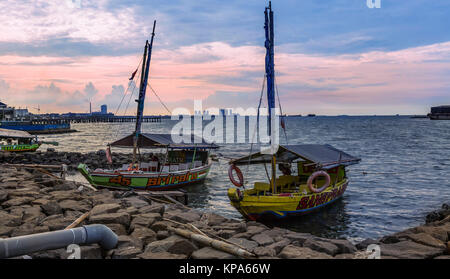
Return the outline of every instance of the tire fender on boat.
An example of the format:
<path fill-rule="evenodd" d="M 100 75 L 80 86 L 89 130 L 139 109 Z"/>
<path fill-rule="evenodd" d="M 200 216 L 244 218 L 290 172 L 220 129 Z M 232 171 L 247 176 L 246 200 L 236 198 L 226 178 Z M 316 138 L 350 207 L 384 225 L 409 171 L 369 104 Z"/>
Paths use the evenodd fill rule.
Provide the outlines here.
<path fill-rule="evenodd" d="M 316 171 L 308 178 L 307 183 L 308 188 L 314 193 L 320 193 L 323 191 L 330 185 L 331 181 L 330 175 L 327 172 L 323 171 Z M 326 181 L 326 183 L 320 188 L 314 188 L 313 183 L 314 180 L 321 176 L 325 177 Z"/>
<path fill-rule="evenodd" d="M 229 170 L 228 168 L 228 173 L 230 181 L 236 186 L 238 187 L 242 187 L 243 185 L 244 180 L 243 175 L 240 169 L 235 165 L 230 165 Z M 236 181 L 235 177 L 234 179 L 233 171 L 235 171 L 237 175 L 237 177 L 239 181 Z"/>

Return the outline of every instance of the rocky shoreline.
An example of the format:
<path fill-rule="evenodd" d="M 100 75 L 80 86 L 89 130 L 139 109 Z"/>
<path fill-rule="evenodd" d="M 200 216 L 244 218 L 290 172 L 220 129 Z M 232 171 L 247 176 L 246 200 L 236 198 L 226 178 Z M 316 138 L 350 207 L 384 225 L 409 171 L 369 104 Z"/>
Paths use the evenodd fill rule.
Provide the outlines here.
<path fill-rule="evenodd" d="M 89 217 L 80 226 L 86 224 L 105 224 L 119 236 L 118 246 L 114 250 L 105 251 L 97 245 L 81 246 L 81 258 L 108 259 L 233 259 L 237 256 L 200 244 L 173 233 L 169 227 L 187 229 L 191 225 L 209 237 L 232 243 L 254 254 L 254 258 L 267 259 L 352 259 L 373 257 L 376 252 L 367 252 L 367 246 L 374 244 L 378 245 L 381 258 L 392 259 L 401 258 L 450 259 L 450 209 L 446 204 L 440 209 L 428 215 L 426 224 L 387 236 L 377 240 L 367 239 L 355 245 L 345 239 L 330 239 L 318 237 L 307 233 L 299 233 L 280 228 L 271 228 L 256 222 L 243 222 L 238 220 L 228 219 L 214 213 L 205 213 L 180 205 L 155 202 L 144 195 L 132 192 L 111 191 L 106 189 L 94 191 L 81 184 L 56 178 L 36 170 L 25 170 L 0 165 L 0 239 L 64 229 L 82 215 L 90 211 Z M 1 163 L 32 163 L 55 164 L 64 163 L 74 170 L 78 162 L 90 160 L 100 168 L 107 164 L 103 153 L 97 152 L 84 155 L 77 153 L 47 152 L 34 154 L 8 155 L 3 154 L 0 158 Z M 69 255 L 65 248 L 55 250 L 38 252 L 27 256 L 33 258 L 45 258 L 66 259 Z M 116 159 L 123 155 L 116 154 Z"/>

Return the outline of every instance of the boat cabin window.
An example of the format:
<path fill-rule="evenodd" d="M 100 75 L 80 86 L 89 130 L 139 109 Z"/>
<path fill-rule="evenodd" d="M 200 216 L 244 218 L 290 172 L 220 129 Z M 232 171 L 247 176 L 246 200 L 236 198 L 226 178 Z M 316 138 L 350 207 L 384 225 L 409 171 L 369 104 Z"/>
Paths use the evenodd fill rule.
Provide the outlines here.
<path fill-rule="evenodd" d="M 208 152 L 203 150 L 169 150 L 168 155 L 168 162 L 171 164 L 190 163 L 194 161 L 201 161 L 203 165 L 204 164 L 207 164 Z M 195 153 L 195 157 L 194 159 L 194 155 Z"/>

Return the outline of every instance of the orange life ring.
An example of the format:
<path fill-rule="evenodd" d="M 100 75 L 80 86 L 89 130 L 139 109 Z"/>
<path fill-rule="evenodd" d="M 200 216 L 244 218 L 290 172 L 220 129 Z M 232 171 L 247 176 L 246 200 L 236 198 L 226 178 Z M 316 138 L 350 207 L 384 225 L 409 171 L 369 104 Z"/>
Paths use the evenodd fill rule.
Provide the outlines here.
<path fill-rule="evenodd" d="M 238 187 L 242 187 L 243 185 L 244 180 L 243 175 L 240 169 L 235 165 L 230 165 L 228 172 L 229 178 L 232 183 L 236 186 Z M 234 179 L 233 170 L 236 172 L 239 182 Z"/>
<path fill-rule="evenodd" d="M 330 175 L 327 172 L 323 171 L 316 171 L 308 178 L 307 183 L 309 189 L 314 193 L 320 193 L 326 189 L 330 185 L 331 181 Z M 313 181 L 318 177 L 319 177 L 321 176 L 325 177 L 326 181 L 326 182 L 321 188 L 317 188 L 319 189 L 313 187 Z"/>

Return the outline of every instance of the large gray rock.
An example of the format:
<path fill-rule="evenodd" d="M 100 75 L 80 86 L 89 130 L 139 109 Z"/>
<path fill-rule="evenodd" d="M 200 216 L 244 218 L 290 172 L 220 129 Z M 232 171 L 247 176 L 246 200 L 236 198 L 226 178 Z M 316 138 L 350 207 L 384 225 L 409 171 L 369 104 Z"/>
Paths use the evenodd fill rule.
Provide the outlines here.
<path fill-rule="evenodd" d="M 121 205 L 112 203 L 113 204 L 104 204 L 96 205 L 96 206 L 92 208 L 90 215 L 92 216 L 111 213 L 116 213 L 121 207 Z"/>
<path fill-rule="evenodd" d="M 117 249 L 119 249 L 127 247 L 131 247 L 140 249 L 142 252 L 143 247 L 143 244 L 141 240 L 130 236 L 124 235 L 120 235 L 118 238 L 118 239 Z"/>
<path fill-rule="evenodd" d="M 384 258 L 390 256 L 398 258 L 407 259 L 427 259 L 436 257 L 444 254 L 444 249 L 427 246 L 420 244 L 408 240 L 406 241 L 401 241 L 396 243 L 388 244 L 381 244 L 380 247 L 381 254 L 381 258 Z"/>
<path fill-rule="evenodd" d="M 15 228 L 14 227 L 0 226 L 0 238 L 5 238 L 9 237 Z"/>
<path fill-rule="evenodd" d="M 57 214 L 59 215 L 55 215 L 49 216 L 41 221 L 40 225 L 43 226 L 48 226 L 51 231 L 64 229 L 74 221 L 74 220 L 66 218 L 61 214 Z"/>
<path fill-rule="evenodd" d="M 92 224 L 115 224 L 113 223 L 125 225 L 123 226 L 128 227 L 129 227 L 131 218 L 129 214 L 125 212 L 122 212 L 118 213 L 104 214 L 92 216 L 89 217 L 89 222 Z"/>
<path fill-rule="evenodd" d="M 266 247 L 256 247 L 253 251 L 253 253 L 257 255 L 259 258 L 262 257 L 273 257 L 277 255 L 276 251 L 272 248 Z"/>
<path fill-rule="evenodd" d="M 156 222 L 154 221 L 161 220 L 161 216 L 157 213 L 148 213 L 144 214 L 141 214 L 134 217 L 133 217 L 130 228 L 133 229 L 137 226 L 148 227 L 149 227 Z"/>
<path fill-rule="evenodd" d="M 308 233 L 304 233 L 292 232 L 293 233 L 289 233 L 284 236 L 286 239 L 290 240 L 292 244 L 300 246 L 302 246 L 306 240 L 315 238 L 314 236 Z"/>
<path fill-rule="evenodd" d="M 14 226 L 19 226 L 22 222 L 22 215 L 19 216 L 11 214 L 6 213 L 2 211 L 0 211 L 0 227 L 7 226 L 16 227 Z"/>
<path fill-rule="evenodd" d="M 227 222 L 228 220 L 222 216 L 218 215 L 214 213 L 204 213 L 201 217 L 201 221 L 205 223 L 210 226 L 215 226 L 220 225 Z"/>
<path fill-rule="evenodd" d="M 258 243 L 254 241 L 249 240 L 244 238 L 231 238 L 227 240 L 230 242 L 236 244 L 242 247 L 251 252 L 254 251 L 252 250 L 258 246 Z"/>
<path fill-rule="evenodd" d="M 150 228 L 154 231 L 157 232 L 161 230 L 162 230 L 166 231 L 168 226 L 170 226 L 173 224 L 167 221 L 158 221 L 154 223 L 153 223 Z"/>
<path fill-rule="evenodd" d="M 231 223 L 227 223 L 219 225 L 213 227 L 213 229 L 219 231 L 224 230 L 228 230 L 232 231 L 236 233 L 244 233 L 248 230 L 247 229 L 246 223 L 242 222 L 237 223 L 235 222 Z"/>
<path fill-rule="evenodd" d="M 182 212 L 178 214 L 174 214 L 173 216 L 169 217 L 169 219 L 182 223 L 186 223 L 185 224 L 194 222 L 200 220 L 201 216 L 199 212 L 192 210 L 186 212 Z"/>
<path fill-rule="evenodd" d="M 144 245 L 146 245 L 151 242 L 155 240 L 156 240 L 156 233 L 152 230 L 148 228 L 144 227 L 136 227 L 131 235 L 131 237 L 137 238 L 141 240 Z"/>
<path fill-rule="evenodd" d="M 326 241 L 307 239 L 303 244 L 303 246 L 319 252 L 325 253 L 332 256 L 336 255 L 338 253 L 339 249 L 337 246 L 330 242 Z"/>
<path fill-rule="evenodd" d="M 138 197 L 130 197 L 122 199 L 122 203 L 127 207 L 131 207 L 132 206 L 138 209 L 149 205 L 150 204 L 146 201 Z"/>
<path fill-rule="evenodd" d="M 103 257 L 103 251 L 101 247 L 99 245 L 95 244 L 94 245 L 90 245 L 86 246 L 87 245 L 80 246 L 81 250 L 80 253 L 81 259 L 102 259 Z"/>
<path fill-rule="evenodd" d="M 414 234 L 409 234 L 408 233 L 407 238 L 417 243 L 433 247 L 445 249 L 446 247 L 446 245 L 441 241 L 428 234 L 424 233 L 418 233 Z"/>
<path fill-rule="evenodd" d="M 8 199 L 8 192 L 6 191 L 0 190 L 0 204 Z"/>
<path fill-rule="evenodd" d="M 227 259 L 236 259 L 237 257 L 231 254 L 226 253 L 215 249 L 210 247 L 205 247 L 203 248 L 198 250 L 192 253 L 191 258 L 194 259 L 222 259 L 220 260 Z"/>
<path fill-rule="evenodd" d="M 333 258 L 331 256 L 324 253 L 322 253 L 318 252 L 306 247 L 300 247 L 292 245 L 289 245 L 282 249 L 282 250 L 278 256 L 278 257 L 286 259 L 329 259 Z"/>
<path fill-rule="evenodd" d="M 291 241 L 287 239 L 285 239 L 280 241 L 279 241 L 268 246 L 267 247 L 272 249 L 278 254 L 280 253 L 282 249 L 291 243 Z"/>
<path fill-rule="evenodd" d="M 47 201 L 47 202 L 41 205 L 42 211 L 48 216 L 64 213 L 61 207 L 57 202 L 53 201 Z"/>
<path fill-rule="evenodd" d="M 23 213 L 22 218 L 22 220 L 23 222 L 32 223 L 36 225 L 42 221 L 46 216 L 43 212 L 42 214 L 41 207 L 39 206 L 31 206 L 33 207 L 26 208 Z"/>
<path fill-rule="evenodd" d="M 174 254 L 181 254 L 189 256 L 198 248 L 194 244 L 187 240 L 181 237 L 174 235 L 162 240 L 152 242 L 145 247 L 145 252 L 157 253 L 158 252 L 168 252 Z"/>
<path fill-rule="evenodd" d="M 29 197 L 19 197 L 11 199 L 10 199 L 2 203 L 2 205 L 5 209 L 6 208 L 13 206 L 19 206 L 31 203 L 34 199 L 35 198 Z"/>
<path fill-rule="evenodd" d="M 108 224 L 107 227 L 109 227 L 112 231 L 118 235 L 125 235 L 127 234 L 127 230 L 124 225 L 120 224 Z"/>
<path fill-rule="evenodd" d="M 165 206 L 162 204 L 151 204 L 153 205 L 149 205 L 139 208 L 138 209 L 140 213 L 158 213 L 161 215 L 163 215 L 165 211 Z"/>
<path fill-rule="evenodd" d="M 138 255 L 142 253 L 142 250 L 138 248 L 132 247 L 126 247 L 118 249 L 117 249 L 113 252 L 112 259 L 127 259 L 136 258 L 137 256 Z"/>
<path fill-rule="evenodd" d="M 449 239 L 449 235 L 447 231 L 444 227 L 436 226 L 420 226 L 413 229 L 412 230 L 413 232 L 418 233 L 425 233 L 443 242 L 447 242 Z"/>
<path fill-rule="evenodd" d="M 51 197 L 51 200 L 55 200 L 58 202 L 60 202 L 64 200 L 74 200 L 79 201 L 84 199 L 80 194 L 79 192 L 75 190 L 70 190 L 72 191 L 54 191 L 50 193 Z"/>
<path fill-rule="evenodd" d="M 349 241 L 345 239 L 330 239 L 329 241 L 333 244 L 337 246 L 339 250 L 338 253 L 343 254 L 349 254 L 353 253 L 357 251 L 356 247 Z"/>
<path fill-rule="evenodd" d="M 164 252 L 158 252 L 154 253 L 150 252 L 145 252 L 136 256 L 139 258 L 142 259 L 186 259 L 187 257 L 186 255 L 178 254 L 172 254 L 168 252 L 162 251 Z"/>
<path fill-rule="evenodd" d="M 74 211 L 86 212 L 90 210 L 91 208 L 91 206 L 82 201 L 68 200 L 64 200 L 59 203 L 59 204 L 61 208 L 65 211 L 69 210 Z"/>
<path fill-rule="evenodd" d="M 251 239 L 252 240 L 258 243 L 259 245 L 264 246 L 269 245 L 275 242 L 274 241 L 274 240 L 264 232 L 259 234 L 254 235 Z"/>

